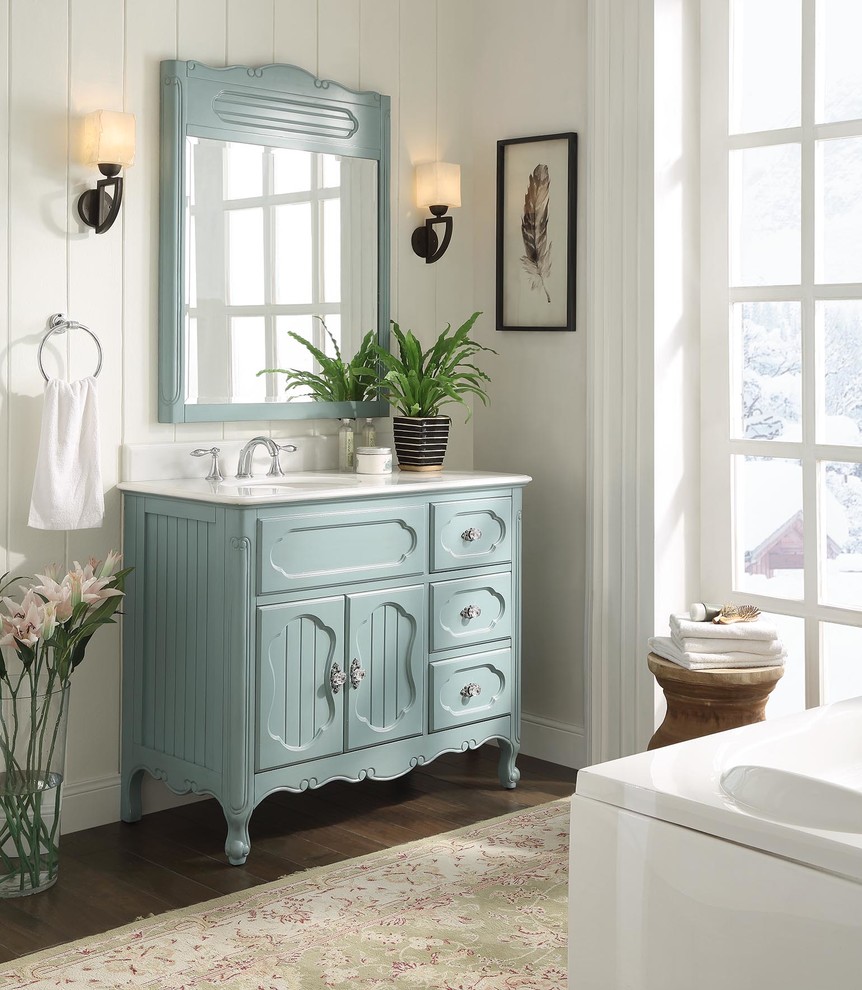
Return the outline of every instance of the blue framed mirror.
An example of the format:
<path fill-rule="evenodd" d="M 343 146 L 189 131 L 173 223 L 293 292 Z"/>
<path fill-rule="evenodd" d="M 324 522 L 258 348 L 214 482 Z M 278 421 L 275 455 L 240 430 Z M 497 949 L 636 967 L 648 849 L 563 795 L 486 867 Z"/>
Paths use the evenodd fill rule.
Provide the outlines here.
<path fill-rule="evenodd" d="M 389 319 L 389 263 L 390 99 L 376 92 L 356 92 L 289 65 L 213 68 L 194 61 L 169 60 L 161 63 L 161 167 L 159 293 L 159 418 L 162 423 L 387 416 L 388 404 L 380 400 L 332 402 L 310 400 L 303 388 L 285 389 L 286 375 L 264 369 L 318 370 L 312 353 L 297 336 L 332 357 L 337 346 L 345 362 L 352 358 L 369 329 L 387 347 Z"/>

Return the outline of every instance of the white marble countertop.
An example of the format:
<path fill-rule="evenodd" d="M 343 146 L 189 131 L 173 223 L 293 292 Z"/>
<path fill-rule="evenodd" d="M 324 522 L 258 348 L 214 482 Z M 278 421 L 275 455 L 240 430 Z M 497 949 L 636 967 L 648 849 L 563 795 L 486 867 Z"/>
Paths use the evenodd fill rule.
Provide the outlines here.
<path fill-rule="evenodd" d="M 401 472 L 397 470 L 388 475 L 357 475 L 333 471 L 311 472 L 304 471 L 286 472 L 284 478 L 275 480 L 263 476 L 241 481 L 229 476 L 222 482 L 209 482 L 202 478 L 181 478 L 157 480 L 123 481 L 117 487 L 123 491 L 228 505 L 258 505 L 338 499 L 349 499 L 471 489 L 524 486 L 532 480 L 527 475 L 474 471 L 444 471 L 437 473 Z"/>

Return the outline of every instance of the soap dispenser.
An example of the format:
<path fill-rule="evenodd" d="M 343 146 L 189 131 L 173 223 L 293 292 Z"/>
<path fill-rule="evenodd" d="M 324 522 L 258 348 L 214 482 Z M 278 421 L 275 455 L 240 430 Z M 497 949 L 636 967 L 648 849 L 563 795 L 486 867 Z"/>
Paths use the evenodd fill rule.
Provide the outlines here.
<path fill-rule="evenodd" d="M 365 422 L 361 430 L 359 447 L 376 447 L 376 430 L 371 417 L 365 419 Z"/>
<path fill-rule="evenodd" d="M 353 472 L 355 467 L 354 450 L 355 441 L 353 428 L 349 419 L 345 418 L 341 420 L 342 425 L 338 432 L 338 463 L 339 471 L 344 472 Z"/>

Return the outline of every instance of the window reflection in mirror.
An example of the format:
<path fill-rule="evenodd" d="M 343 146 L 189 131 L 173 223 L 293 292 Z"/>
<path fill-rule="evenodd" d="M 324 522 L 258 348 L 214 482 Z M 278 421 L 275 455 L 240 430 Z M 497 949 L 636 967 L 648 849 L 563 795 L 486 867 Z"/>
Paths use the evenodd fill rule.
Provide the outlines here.
<path fill-rule="evenodd" d="M 261 368 L 314 369 L 310 353 L 288 335 L 292 330 L 330 355 L 334 350 L 317 316 L 322 317 L 346 358 L 356 351 L 366 330 L 377 326 L 378 163 L 374 160 L 188 136 L 185 224 L 187 242 L 184 305 L 187 363 L 186 402 L 194 403 L 257 402 L 302 402 L 308 399 L 285 391 L 281 375 L 256 375 Z"/>

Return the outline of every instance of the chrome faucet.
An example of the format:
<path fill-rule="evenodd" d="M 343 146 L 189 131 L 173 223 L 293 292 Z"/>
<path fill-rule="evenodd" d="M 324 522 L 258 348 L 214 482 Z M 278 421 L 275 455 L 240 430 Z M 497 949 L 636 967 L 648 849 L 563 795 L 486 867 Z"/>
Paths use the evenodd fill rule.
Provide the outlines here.
<path fill-rule="evenodd" d="M 252 470 L 252 461 L 254 452 L 257 446 L 264 445 L 271 457 L 271 465 L 266 477 L 283 477 L 284 473 L 279 462 L 279 456 L 281 451 L 295 452 L 298 448 L 292 444 L 280 445 L 270 438 L 263 436 L 257 436 L 248 441 L 240 452 L 236 478 L 245 479 L 253 477 Z"/>

